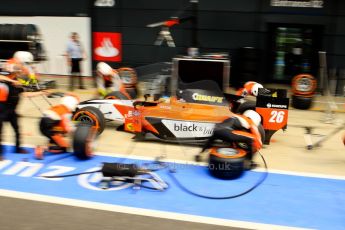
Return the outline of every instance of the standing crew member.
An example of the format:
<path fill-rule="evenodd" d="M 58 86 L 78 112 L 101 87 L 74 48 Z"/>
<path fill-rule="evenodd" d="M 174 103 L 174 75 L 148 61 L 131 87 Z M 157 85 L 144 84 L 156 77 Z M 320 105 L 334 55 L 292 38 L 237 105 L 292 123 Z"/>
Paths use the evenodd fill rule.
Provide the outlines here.
<path fill-rule="evenodd" d="M 2 142 L 2 130 L 3 122 L 8 121 L 9 121 L 11 125 L 15 132 L 16 138 L 16 147 L 15 152 L 22 153 L 26 153 L 26 151 L 25 150 L 20 148 L 20 133 L 17 119 L 17 115 L 15 111 L 15 103 L 18 103 L 20 90 L 19 90 L 14 86 L 15 80 L 13 80 L 4 76 L 0 76 L 0 145 Z M 3 147 L 1 144 L 0 149 L 0 158 L 3 159 Z M 22 88 L 17 88 L 20 89 Z M 17 102 L 14 101 L 16 100 Z"/>
<path fill-rule="evenodd" d="M 67 95 L 62 98 L 60 104 L 54 106 L 47 110 L 43 112 L 43 116 L 40 121 L 39 125 L 41 133 L 49 139 L 48 151 L 58 153 L 66 152 L 69 145 L 68 141 L 65 139 L 65 135 L 73 132 L 75 128 L 71 120 L 72 114 L 75 110 L 79 102 L 79 98 L 75 96 L 71 95 Z M 43 158 L 43 153 L 48 148 L 40 147 L 40 146 L 35 149 L 35 154 L 36 158 L 41 159 Z"/>
<path fill-rule="evenodd" d="M 98 94 L 104 98 L 108 93 L 113 92 L 119 92 L 129 99 L 131 99 L 130 95 L 127 92 L 125 86 L 122 81 L 117 71 L 104 62 L 101 62 L 97 64 L 97 75 L 96 79 L 97 89 Z"/>
<path fill-rule="evenodd" d="M 16 53 L 14 60 L 10 61 L 5 64 L 5 70 L 10 74 L 7 76 L 1 76 L 0 79 L 0 142 L 1 144 L 2 128 L 3 122 L 6 121 L 10 122 L 11 125 L 15 132 L 15 136 L 16 140 L 15 145 L 15 153 L 28 153 L 25 149 L 21 148 L 20 141 L 21 143 L 20 131 L 18 123 L 18 115 L 16 109 L 20 99 L 20 94 L 24 93 L 23 94 L 28 97 L 36 96 L 44 94 L 46 92 L 27 92 L 23 93 L 24 89 L 18 81 L 18 76 L 23 75 L 22 63 L 32 61 L 32 56 L 28 55 L 28 52 L 21 53 Z M 1 159 L 3 151 L 1 145 L 0 151 Z"/>
<path fill-rule="evenodd" d="M 71 39 L 68 43 L 67 46 L 67 50 L 66 54 L 68 65 L 70 68 L 70 75 L 71 73 L 70 80 L 70 90 L 73 91 L 74 89 L 74 80 L 77 76 L 79 79 L 79 89 L 85 89 L 81 73 L 81 61 L 82 61 L 86 58 L 86 54 L 84 49 L 79 39 L 78 33 L 74 32 L 71 35 Z"/>

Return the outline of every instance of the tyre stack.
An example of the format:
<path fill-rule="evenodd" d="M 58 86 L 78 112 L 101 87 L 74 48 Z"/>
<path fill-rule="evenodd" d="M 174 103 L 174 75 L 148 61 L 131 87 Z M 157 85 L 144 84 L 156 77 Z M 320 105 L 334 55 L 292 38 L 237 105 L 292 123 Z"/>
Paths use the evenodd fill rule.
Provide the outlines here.
<path fill-rule="evenodd" d="M 240 87 L 244 85 L 246 82 L 251 81 L 258 81 L 259 79 L 261 62 L 260 64 L 261 57 L 261 53 L 260 50 L 252 47 L 243 47 L 238 50 L 236 60 L 234 60 L 234 74 L 232 78 L 231 77 L 231 82 L 232 86 L 236 87 Z"/>
<path fill-rule="evenodd" d="M 39 31 L 36 25 L 32 24 L 0 24 L 0 59 L 7 59 L 12 58 L 14 53 L 17 51 L 28 51 L 32 53 L 36 61 L 43 60 L 45 55 L 43 49 L 41 41 L 39 37 Z"/>
<path fill-rule="evenodd" d="M 306 110 L 310 108 L 311 108 L 313 101 L 313 95 L 314 95 L 317 84 L 316 80 L 312 75 L 308 74 L 299 74 L 294 77 L 292 81 L 292 106 L 297 109 Z"/>

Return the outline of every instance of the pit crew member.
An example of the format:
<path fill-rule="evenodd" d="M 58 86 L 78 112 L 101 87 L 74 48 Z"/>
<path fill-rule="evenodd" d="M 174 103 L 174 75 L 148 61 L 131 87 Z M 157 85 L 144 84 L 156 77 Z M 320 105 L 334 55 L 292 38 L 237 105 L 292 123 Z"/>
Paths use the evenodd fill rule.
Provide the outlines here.
<path fill-rule="evenodd" d="M 127 92 L 125 86 L 122 81 L 117 71 L 104 62 L 99 62 L 96 67 L 97 71 L 96 82 L 98 95 L 103 97 L 104 98 L 108 93 L 113 92 L 119 92 L 125 96 L 129 99 L 131 99 L 130 95 Z"/>
<path fill-rule="evenodd" d="M 249 95 L 257 97 L 259 93 L 259 89 L 265 89 L 265 92 L 268 92 L 268 90 L 264 88 L 262 84 L 253 81 L 249 81 L 245 83 L 243 87 L 236 91 L 236 95 L 239 96 L 245 97 Z"/>
<path fill-rule="evenodd" d="M 18 115 L 16 111 L 17 106 L 20 100 L 20 94 L 23 94 L 23 96 L 30 97 L 41 95 L 47 93 L 43 91 L 39 92 L 24 92 L 24 88 L 21 85 L 17 80 L 17 76 L 20 75 L 20 70 L 18 66 L 14 65 L 13 70 L 8 76 L 0 76 L 0 144 L 1 142 L 2 130 L 3 122 L 8 121 L 11 125 L 15 133 L 16 142 L 15 143 L 15 153 L 29 153 L 25 149 L 21 148 L 21 143 L 20 128 L 18 124 Z M 0 146 L 0 152 L 1 160 L 3 157 L 2 146 Z"/>
<path fill-rule="evenodd" d="M 216 125 L 213 134 L 203 147 L 202 152 L 209 148 L 213 146 L 215 140 L 221 140 L 227 143 L 245 143 L 247 150 L 247 159 L 252 160 L 253 156 L 256 152 L 262 148 L 261 136 L 258 130 L 258 126 L 261 122 L 261 118 L 259 114 L 252 110 L 247 110 L 243 115 L 233 114 L 235 115 Z"/>
<path fill-rule="evenodd" d="M 4 66 L 4 70 L 10 73 L 16 73 L 16 78 L 21 84 L 25 86 L 31 84 L 29 83 L 33 82 L 37 81 L 36 77 L 36 73 L 35 69 L 31 64 L 34 60 L 34 59 L 33 55 L 29 52 L 25 51 L 18 51 L 14 53 L 13 58 L 7 60 Z"/>
<path fill-rule="evenodd" d="M 40 146 L 36 147 L 35 152 L 35 157 L 38 159 L 43 159 L 43 155 L 46 150 L 49 152 L 58 153 L 66 152 L 69 146 L 69 142 L 65 138 L 66 135 L 73 132 L 76 129 L 71 120 L 72 114 L 76 108 L 79 103 L 79 99 L 75 94 L 71 94 L 63 97 L 58 105 L 56 105 L 43 112 L 43 116 L 41 119 L 39 124 L 40 132 L 49 139 L 49 143 L 47 147 Z"/>

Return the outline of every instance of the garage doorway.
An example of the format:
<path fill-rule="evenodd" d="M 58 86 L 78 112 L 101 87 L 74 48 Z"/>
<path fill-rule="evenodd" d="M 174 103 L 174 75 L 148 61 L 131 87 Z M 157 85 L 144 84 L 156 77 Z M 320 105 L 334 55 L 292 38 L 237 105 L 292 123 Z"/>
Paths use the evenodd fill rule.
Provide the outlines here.
<path fill-rule="evenodd" d="M 283 24 L 282 24 L 269 24 L 270 38 L 271 57 L 270 61 L 271 77 L 270 82 L 287 83 L 289 84 L 294 76 L 300 73 L 308 73 L 316 76 L 318 69 L 318 53 L 321 49 L 323 27 L 316 25 Z"/>

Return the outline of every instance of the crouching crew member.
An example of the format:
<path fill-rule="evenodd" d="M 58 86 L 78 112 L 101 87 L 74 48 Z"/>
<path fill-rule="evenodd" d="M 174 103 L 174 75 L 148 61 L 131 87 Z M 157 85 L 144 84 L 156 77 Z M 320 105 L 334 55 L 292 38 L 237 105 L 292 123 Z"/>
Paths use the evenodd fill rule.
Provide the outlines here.
<path fill-rule="evenodd" d="M 99 95 L 103 98 L 112 92 L 119 92 L 125 97 L 128 99 L 131 99 L 130 95 L 127 92 L 125 86 L 122 81 L 117 71 L 104 62 L 101 62 L 97 64 L 97 74 L 96 79 L 97 91 Z M 120 98 L 118 99 L 122 99 L 124 98 Z"/>
<path fill-rule="evenodd" d="M 221 140 L 227 143 L 233 144 L 244 143 L 247 153 L 247 158 L 251 163 L 254 154 L 262 148 L 261 136 L 257 126 L 261 123 L 261 118 L 259 114 L 252 110 L 248 110 L 242 115 L 234 114 L 233 116 L 223 121 L 222 123 L 216 124 L 213 135 L 210 138 L 205 144 L 202 150 L 202 152 L 209 148 L 213 146 L 215 140 Z"/>
<path fill-rule="evenodd" d="M 48 147 L 44 147 L 40 146 L 36 147 L 35 152 L 35 156 L 39 159 L 43 159 L 44 152 L 46 151 L 54 153 L 61 153 L 66 152 L 68 147 L 70 146 L 68 141 L 65 138 L 66 135 L 73 132 L 76 129 L 71 120 L 72 114 L 76 108 L 79 103 L 79 97 L 72 95 L 67 95 L 62 98 L 60 104 L 54 106 L 47 110 L 43 112 L 43 116 L 40 121 L 39 125 L 41 133 L 49 139 Z"/>

